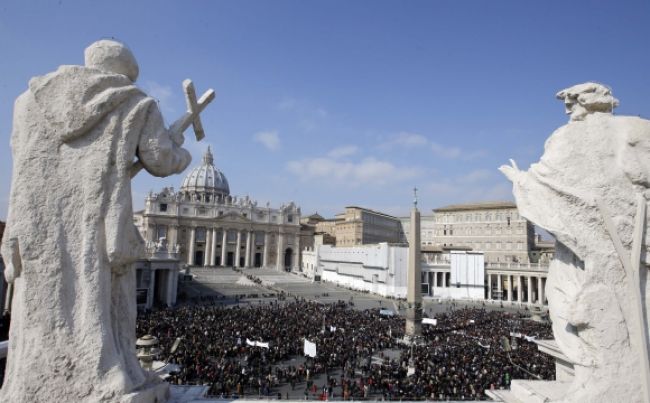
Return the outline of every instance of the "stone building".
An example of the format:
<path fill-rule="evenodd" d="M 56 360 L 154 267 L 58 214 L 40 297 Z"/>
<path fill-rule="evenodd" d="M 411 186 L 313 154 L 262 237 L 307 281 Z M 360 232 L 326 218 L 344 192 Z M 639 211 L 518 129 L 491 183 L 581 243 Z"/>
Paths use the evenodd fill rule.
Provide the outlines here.
<path fill-rule="evenodd" d="M 337 219 L 322 219 L 314 224 L 315 228 L 314 230 L 315 234 L 323 235 L 323 244 L 336 245 L 336 223 L 342 220 Z"/>
<path fill-rule="evenodd" d="M 155 306 L 165 306 L 170 307 L 176 305 L 180 267 L 178 248 L 169 249 L 165 238 L 164 238 L 156 244 L 152 242 L 148 242 L 146 248 L 146 258 L 139 260 L 135 263 L 136 273 L 136 299 L 138 308 L 143 309 L 149 309 Z"/>
<path fill-rule="evenodd" d="M 540 256 L 545 256 L 549 254 L 548 247 L 543 254 L 539 253 L 536 242 L 534 224 L 519 215 L 516 205 L 512 202 L 482 202 L 480 203 L 458 204 L 434 209 L 431 216 L 422 217 L 421 237 L 422 245 L 438 247 L 445 249 L 464 249 L 484 252 L 486 263 L 497 262 L 506 262 L 520 263 L 537 262 Z M 402 225 L 405 233 L 408 234 L 408 218 L 402 218 Z"/>
<path fill-rule="evenodd" d="M 343 213 L 337 214 L 334 219 L 327 219 L 318 220 L 315 224 L 315 233 L 326 234 L 335 239 L 335 246 L 353 246 L 385 242 L 392 243 L 404 243 L 403 233 L 401 227 L 400 219 L 377 211 L 355 206 L 348 206 Z"/>
<path fill-rule="evenodd" d="M 286 270 L 300 270 L 299 260 L 301 239 L 300 208 L 292 202 L 273 209 L 268 204 L 261 206 L 247 196 L 239 197 L 231 195 L 229 184 L 224 174 L 215 167 L 213 155 L 208 147 L 200 165 L 191 170 L 184 179 L 179 190 L 164 188 L 158 193 L 151 193 L 146 197 L 144 210 L 135 213 L 135 221 L 144 239 L 149 242 L 158 243 L 162 237 L 167 240 L 168 250 L 177 254 L 180 260 L 190 266 L 253 267 L 273 267 Z"/>

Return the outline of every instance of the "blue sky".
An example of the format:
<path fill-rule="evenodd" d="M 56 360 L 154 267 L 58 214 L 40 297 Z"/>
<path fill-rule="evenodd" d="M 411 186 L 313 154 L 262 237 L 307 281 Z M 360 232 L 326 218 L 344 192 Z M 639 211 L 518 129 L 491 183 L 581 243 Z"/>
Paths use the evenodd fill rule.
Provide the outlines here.
<path fill-rule="evenodd" d="M 512 198 L 509 184 L 496 169 L 513 157 L 523 169 L 540 157 L 546 137 L 567 121 L 562 104 L 553 97 L 558 90 L 588 80 L 610 85 L 621 104 L 616 113 L 650 117 L 650 3 L 638 1 L 259 1 L 2 1 L 0 8 L 0 219 L 5 219 L 11 172 L 10 136 L 13 100 L 26 89 L 30 77 L 44 74 L 63 64 L 83 64 L 83 49 L 97 39 L 114 37 L 130 45 L 140 64 L 139 85 L 158 100 L 168 123 L 173 121 L 185 110 L 181 80 L 193 78 L 198 92 L 214 87 L 218 96 L 202 116 L 207 138 L 198 144 L 189 130 L 186 144 L 197 163 L 208 144 L 213 147 L 216 163 L 230 181 L 231 193 L 278 205 L 294 200 L 306 215 L 316 211 L 330 217 L 348 205 L 359 205 L 398 215 L 408 213 L 414 185 L 420 189 L 420 208 L 425 211 L 450 203 Z M 183 174 L 159 180 L 141 173 L 133 182 L 134 206 L 140 208 L 147 191 L 180 184 Z"/>

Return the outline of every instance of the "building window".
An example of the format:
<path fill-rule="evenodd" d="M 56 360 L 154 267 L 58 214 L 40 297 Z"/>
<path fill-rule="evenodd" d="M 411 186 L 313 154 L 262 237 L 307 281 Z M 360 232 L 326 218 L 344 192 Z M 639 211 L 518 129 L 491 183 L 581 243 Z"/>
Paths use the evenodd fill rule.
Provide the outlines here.
<path fill-rule="evenodd" d="M 167 226 L 166 226 L 161 225 L 157 226 L 157 235 L 156 240 L 158 240 L 162 238 L 167 238 Z"/>
<path fill-rule="evenodd" d="M 264 245 L 264 240 L 265 236 L 264 232 L 260 231 L 256 231 L 255 234 L 254 238 L 255 242 L 255 245 L 260 245 L 258 246 Z"/>
<path fill-rule="evenodd" d="M 203 227 L 197 227 L 195 231 L 195 241 L 200 242 L 205 242 L 206 236 L 206 229 Z"/>
<path fill-rule="evenodd" d="M 167 210 L 168 205 L 165 203 L 161 203 L 159 206 L 159 211 L 162 212 L 166 212 Z"/>
<path fill-rule="evenodd" d="M 292 221 L 293 223 L 293 215 L 290 214 L 289 216 L 288 214 L 287 221 L 291 223 Z"/>
<path fill-rule="evenodd" d="M 218 214 L 218 216 L 223 216 L 224 211 L 223 213 L 223 211 L 219 211 Z"/>

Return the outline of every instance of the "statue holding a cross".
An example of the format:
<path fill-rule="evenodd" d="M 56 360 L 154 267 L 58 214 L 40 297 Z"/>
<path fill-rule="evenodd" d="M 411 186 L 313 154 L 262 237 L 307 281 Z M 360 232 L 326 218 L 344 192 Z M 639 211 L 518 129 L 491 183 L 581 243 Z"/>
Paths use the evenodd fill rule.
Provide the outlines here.
<path fill-rule="evenodd" d="M 204 136 L 199 114 L 214 98 L 214 90 L 207 91 L 198 101 L 191 80 L 183 82 L 189 111 L 167 129 L 156 102 L 134 85 L 139 69 L 133 54 L 124 44 L 110 40 L 100 40 L 85 49 L 85 66 L 62 66 L 56 71 L 30 80 L 29 87 L 15 102 L 12 138 L 13 172 L 8 217 L 1 251 L 6 263 L 5 278 L 13 286 L 12 316 L 6 372 L 0 395 L 1 402 L 161 402 L 166 399 L 167 385 L 140 367 L 135 350 L 135 271 L 130 264 L 144 255 L 144 243 L 134 225 L 131 196 L 131 178 L 142 169 L 155 176 L 163 177 L 183 171 L 191 161 L 190 153 L 183 148 L 183 132 L 192 124 L 198 141 Z"/>

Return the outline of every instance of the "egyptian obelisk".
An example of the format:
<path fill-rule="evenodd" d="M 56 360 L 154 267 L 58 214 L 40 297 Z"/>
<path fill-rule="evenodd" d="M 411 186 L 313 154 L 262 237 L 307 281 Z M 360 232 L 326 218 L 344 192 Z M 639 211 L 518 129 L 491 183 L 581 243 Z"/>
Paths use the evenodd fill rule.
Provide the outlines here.
<path fill-rule="evenodd" d="M 407 280 L 407 303 L 405 337 L 409 340 L 421 335 L 421 305 L 422 301 L 421 290 L 421 267 L 420 214 L 417 205 L 417 188 L 414 188 L 414 199 L 413 206 L 410 217 L 410 231 L 408 241 L 409 246 Z"/>

